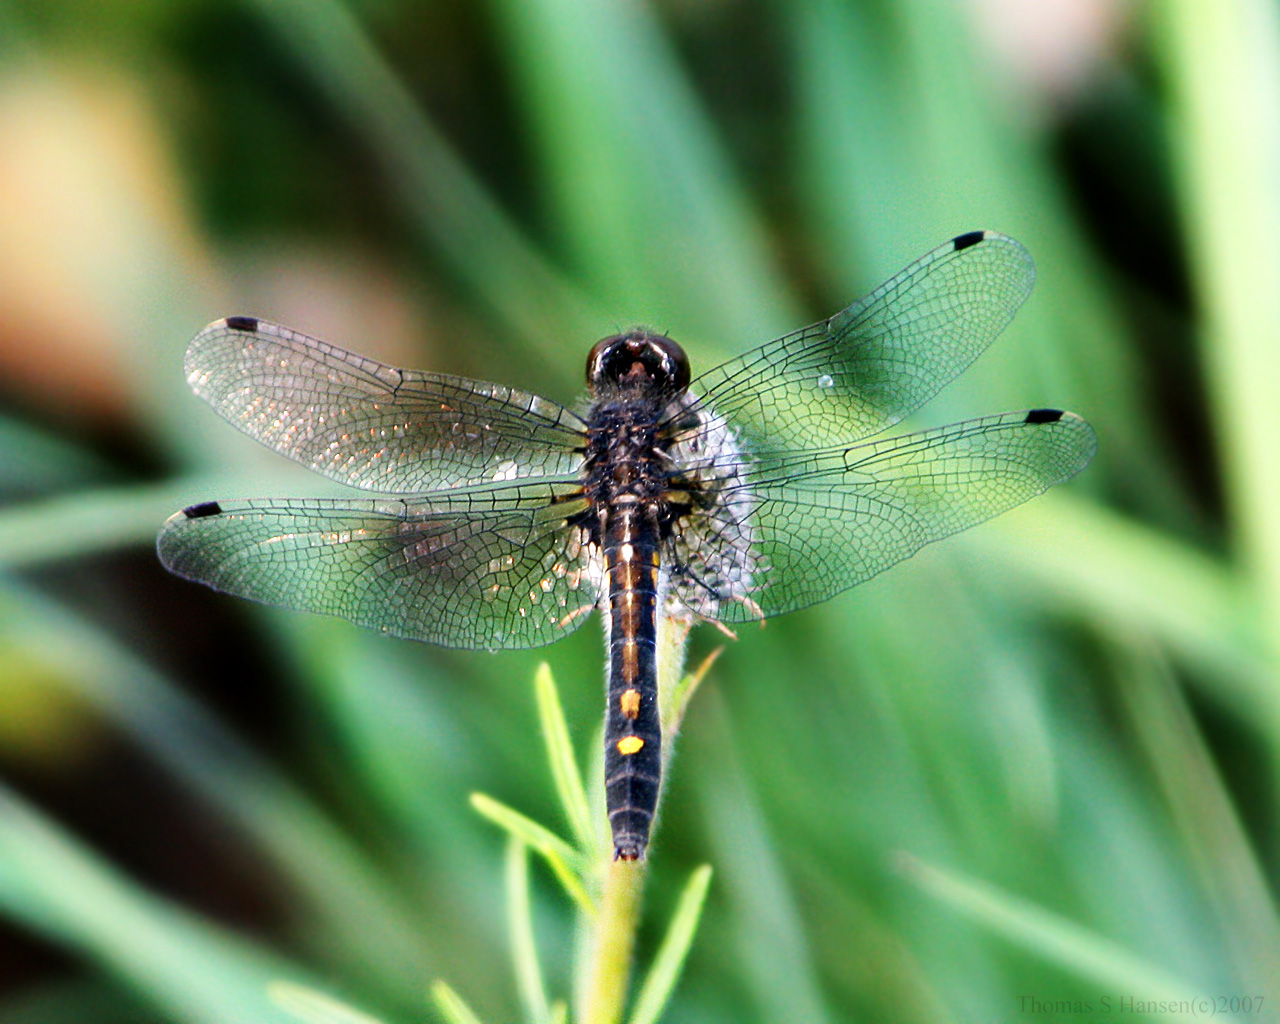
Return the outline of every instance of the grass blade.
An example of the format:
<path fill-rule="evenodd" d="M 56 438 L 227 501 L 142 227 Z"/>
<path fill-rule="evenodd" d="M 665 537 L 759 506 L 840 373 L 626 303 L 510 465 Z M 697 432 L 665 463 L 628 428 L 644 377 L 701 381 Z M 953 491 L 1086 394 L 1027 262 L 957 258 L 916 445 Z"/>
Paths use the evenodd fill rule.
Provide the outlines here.
<path fill-rule="evenodd" d="M 786 328 L 789 300 L 757 211 L 747 203 L 734 166 L 719 143 L 717 125 L 705 111 L 654 11 L 642 4 L 603 0 L 586 5 L 547 0 L 505 0 L 491 5 L 519 81 L 518 95 L 533 122 L 558 225 L 578 265 L 616 309 L 681 326 L 682 333 L 714 338 L 753 338 Z M 619 238 L 649 238 L 647 245 L 618 246 Z M 616 54 L 627 54 L 627 73 L 619 75 Z"/>
<path fill-rule="evenodd" d="M 37 494 L 72 486 L 83 486 L 87 483 L 104 481 L 112 476 L 112 469 L 104 460 L 82 448 L 11 416 L 0 414 L 0 451 L 5 451 L 5 458 L 0 467 L 0 495 L 17 494 Z"/>
<path fill-rule="evenodd" d="M 1091 982 L 1153 1000 L 1194 1003 L 1208 996 L 1107 938 L 990 885 L 927 864 L 908 854 L 899 854 L 898 869 L 917 886 L 1013 944 Z"/>
<path fill-rule="evenodd" d="M 535 248 L 488 194 L 427 117 L 347 6 L 332 0 L 256 0 L 262 18 L 276 27 L 282 41 L 297 52 L 299 67 L 312 76 L 385 164 L 386 171 L 423 238 L 449 261 L 456 273 L 502 317 L 512 332 L 549 354 L 558 352 L 563 330 L 575 336 L 594 337 L 603 318 L 592 308 L 589 301 Z"/>
<path fill-rule="evenodd" d="M 1185 663 L 1199 669 L 1191 680 L 1246 719 L 1278 715 L 1276 688 L 1256 607 L 1229 566 L 1144 524 L 1093 504 L 1057 494 L 1043 497 L 1034 509 L 999 521 L 965 538 L 964 542 L 983 556 L 972 561 L 978 572 L 995 564 L 1000 583 L 1015 583 L 1025 592 L 1025 598 L 1054 608 L 1069 607 L 1113 628 L 1122 623 L 1126 629 L 1157 637 Z M 1030 587 L 1022 577 L 1032 577 Z"/>
<path fill-rule="evenodd" d="M 267 985 L 286 974 L 304 975 L 271 954 L 225 932 L 212 921 L 183 910 L 144 891 L 10 791 L 0 785 L 0 912 L 114 974 L 176 1019 L 217 1024 L 230 1020 L 243 1022 L 278 1021 L 280 1015 L 266 1000 Z"/>
<path fill-rule="evenodd" d="M 480 1019 L 457 993 L 444 981 L 438 980 L 431 985 L 432 999 L 440 1013 L 448 1024 L 481 1024 Z"/>
<path fill-rule="evenodd" d="M 312 911 L 347 936 L 343 948 L 362 957 L 371 968 L 406 967 L 426 956 L 421 936 L 392 891 L 387 878 L 350 837 L 278 771 L 237 738 L 217 719 L 117 641 L 33 590 L 0 577 L 0 638 L 29 653 L 75 697 L 100 713 L 214 813 L 235 825 L 295 887 Z"/>
<path fill-rule="evenodd" d="M 809 1024 L 825 1024 L 832 1020 L 812 956 L 804 919 L 781 859 L 778 839 L 772 834 L 729 734 L 728 715 L 720 692 L 706 693 L 701 709 L 704 748 L 720 772 L 698 778 L 700 803 L 715 862 L 726 893 L 728 925 L 758 1017 L 764 1020 L 802 1020 Z"/>
<path fill-rule="evenodd" d="M 317 990 L 291 982 L 277 981 L 268 986 L 267 993 L 272 1002 L 307 1024 L 381 1024 L 380 1020 Z"/>
<path fill-rule="evenodd" d="M 1250 846 L 1247 830 L 1185 696 L 1164 657 L 1144 643 L 1132 643 L 1118 652 L 1124 671 L 1118 673 L 1132 728 L 1154 773 L 1190 859 L 1200 877 L 1200 885 L 1214 909 L 1245 985 L 1269 985 L 1280 976 L 1280 924 L 1257 851 Z"/>
<path fill-rule="evenodd" d="M 123 547 L 153 546 L 158 526 L 179 506 L 174 496 L 185 492 L 186 483 L 169 481 L 162 484 L 81 491 L 9 506 L 0 511 L 0 567 L 11 568 L 63 560 L 79 555 Z"/>
<path fill-rule="evenodd" d="M 1157 50 L 1172 88 L 1171 140 L 1180 181 L 1188 241 L 1187 250 L 1204 319 L 1202 345 L 1216 417 L 1227 499 L 1236 527 L 1241 563 L 1259 586 L 1271 638 L 1280 634 L 1280 532 L 1275 529 L 1275 509 L 1280 506 L 1280 407 L 1274 400 L 1274 383 L 1280 375 L 1280 289 L 1280 258 L 1275 241 L 1280 234 L 1280 137 L 1275 128 L 1280 102 L 1280 18 L 1274 4 L 1261 0 L 1225 4 L 1171 3 L 1152 5 Z"/>

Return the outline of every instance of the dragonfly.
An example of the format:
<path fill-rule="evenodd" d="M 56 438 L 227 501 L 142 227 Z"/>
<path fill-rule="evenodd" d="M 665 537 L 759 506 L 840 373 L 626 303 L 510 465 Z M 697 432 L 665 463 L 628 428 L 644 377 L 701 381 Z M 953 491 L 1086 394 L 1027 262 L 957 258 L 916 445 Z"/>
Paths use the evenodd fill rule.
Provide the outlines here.
<path fill-rule="evenodd" d="M 227 593 L 287 608 L 334 615 L 388 634 L 456 648 L 505 649 L 546 645 L 572 632 L 599 608 L 606 638 L 605 793 L 615 859 L 644 859 L 662 781 L 657 668 L 661 631 L 709 621 L 728 628 L 811 606 L 870 579 L 929 544 L 1012 508 L 1079 473 L 1096 453 L 1096 435 L 1084 419 L 1060 409 L 1034 408 L 897 436 L 880 436 L 962 372 L 1009 323 L 1034 286 L 1034 262 L 1022 244 L 996 231 L 976 231 L 953 237 L 841 312 L 692 377 L 688 357 L 672 339 L 641 327 L 602 339 L 588 353 L 586 398 L 574 409 L 508 385 L 388 366 L 254 316 L 229 316 L 201 330 L 186 351 L 185 376 L 195 392 L 242 432 L 322 475 L 372 494 L 366 498 L 216 500 L 193 504 L 169 518 L 158 535 L 158 557 L 170 571 Z"/>

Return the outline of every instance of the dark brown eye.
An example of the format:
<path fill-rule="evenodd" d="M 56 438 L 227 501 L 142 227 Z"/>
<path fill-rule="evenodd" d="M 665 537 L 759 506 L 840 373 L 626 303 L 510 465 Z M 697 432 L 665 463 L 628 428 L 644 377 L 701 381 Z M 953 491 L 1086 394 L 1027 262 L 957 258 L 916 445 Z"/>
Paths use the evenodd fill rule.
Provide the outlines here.
<path fill-rule="evenodd" d="M 610 354 L 612 349 L 623 340 L 623 336 L 617 335 L 602 339 L 593 346 L 588 355 L 586 367 L 586 380 L 589 385 L 599 384 L 611 378 L 607 367 L 611 360 Z"/>
<path fill-rule="evenodd" d="M 663 373 L 671 382 L 674 391 L 679 392 L 684 391 L 690 383 L 690 364 L 686 353 L 678 344 L 669 338 L 661 335 L 651 335 L 648 340 L 663 356 Z"/>
<path fill-rule="evenodd" d="M 591 387 L 624 385 L 654 389 L 673 394 L 683 390 L 688 386 L 690 375 L 688 359 L 681 347 L 669 338 L 640 329 L 602 339 L 591 349 L 587 362 L 587 382 Z"/>

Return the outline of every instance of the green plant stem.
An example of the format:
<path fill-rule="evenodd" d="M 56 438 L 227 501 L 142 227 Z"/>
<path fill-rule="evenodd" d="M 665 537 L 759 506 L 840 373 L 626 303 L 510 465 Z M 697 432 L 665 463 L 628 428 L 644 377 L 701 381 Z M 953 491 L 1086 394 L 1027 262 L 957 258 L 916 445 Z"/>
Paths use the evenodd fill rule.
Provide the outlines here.
<path fill-rule="evenodd" d="M 603 866 L 599 911 L 594 920 L 581 919 L 580 927 L 588 929 L 586 951 L 589 958 L 583 971 L 577 1018 L 583 1024 L 618 1024 L 625 1009 L 636 935 L 640 920 L 644 882 L 647 873 L 645 861 L 618 861 L 610 859 Z M 674 716 L 677 702 L 668 699 L 681 679 L 689 624 L 662 620 L 658 632 L 658 684 L 663 740 L 663 773 L 665 790 L 672 747 L 678 723 Z M 612 847 L 609 843 L 607 856 L 612 857 Z"/>
<path fill-rule="evenodd" d="M 585 1024 L 615 1024 L 622 1019 L 628 987 L 636 933 L 640 918 L 644 881 L 647 873 L 645 861 L 611 861 L 605 871 L 600 911 L 595 925 L 587 981 L 578 1017 Z"/>

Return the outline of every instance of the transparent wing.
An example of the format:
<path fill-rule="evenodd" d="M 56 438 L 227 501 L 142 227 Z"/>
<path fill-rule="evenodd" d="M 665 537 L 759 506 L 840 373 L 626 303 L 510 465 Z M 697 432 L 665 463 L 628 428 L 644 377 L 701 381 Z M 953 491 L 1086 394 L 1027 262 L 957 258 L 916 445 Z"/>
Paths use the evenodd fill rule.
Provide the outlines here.
<path fill-rule="evenodd" d="M 1035 272 L 1030 254 L 1012 238 L 990 231 L 959 236 L 916 261 L 864 298 L 830 318 L 773 341 L 707 372 L 694 381 L 691 390 L 735 427 L 749 447 L 758 452 L 848 444 L 881 431 L 917 409 L 974 361 L 1010 321 L 1033 287 Z"/>
<path fill-rule="evenodd" d="M 222 416 L 256 440 L 336 481 L 381 492 L 405 494 L 498 481 L 573 474 L 581 464 L 582 422 L 566 408 L 526 391 L 458 377 L 389 367 L 278 325 L 248 317 L 231 317 L 211 323 L 191 341 L 184 366 L 190 386 Z"/>
<path fill-rule="evenodd" d="M 527 485 L 450 498 L 451 507 L 413 500 L 268 500 L 209 502 L 172 515 L 161 530 L 157 547 L 162 564 L 177 574 L 228 593 L 269 604 L 337 616 L 392 635 L 463 648 L 524 648 L 550 643 L 575 629 L 598 600 L 597 590 L 588 572 L 582 537 L 565 519 L 584 506 L 580 499 L 549 504 L 548 488 Z"/>
<path fill-rule="evenodd" d="M 1097 450 L 1093 429 L 1075 414 L 1051 410 L 1034 410 L 976 419 L 925 432 L 842 449 L 759 459 L 723 489 L 711 514 L 683 519 L 670 559 L 676 564 L 677 596 L 697 614 L 730 622 L 743 622 L 807 607 L 867 580 L 929 544 L 1004 512 L 1078 473 Z"/>

